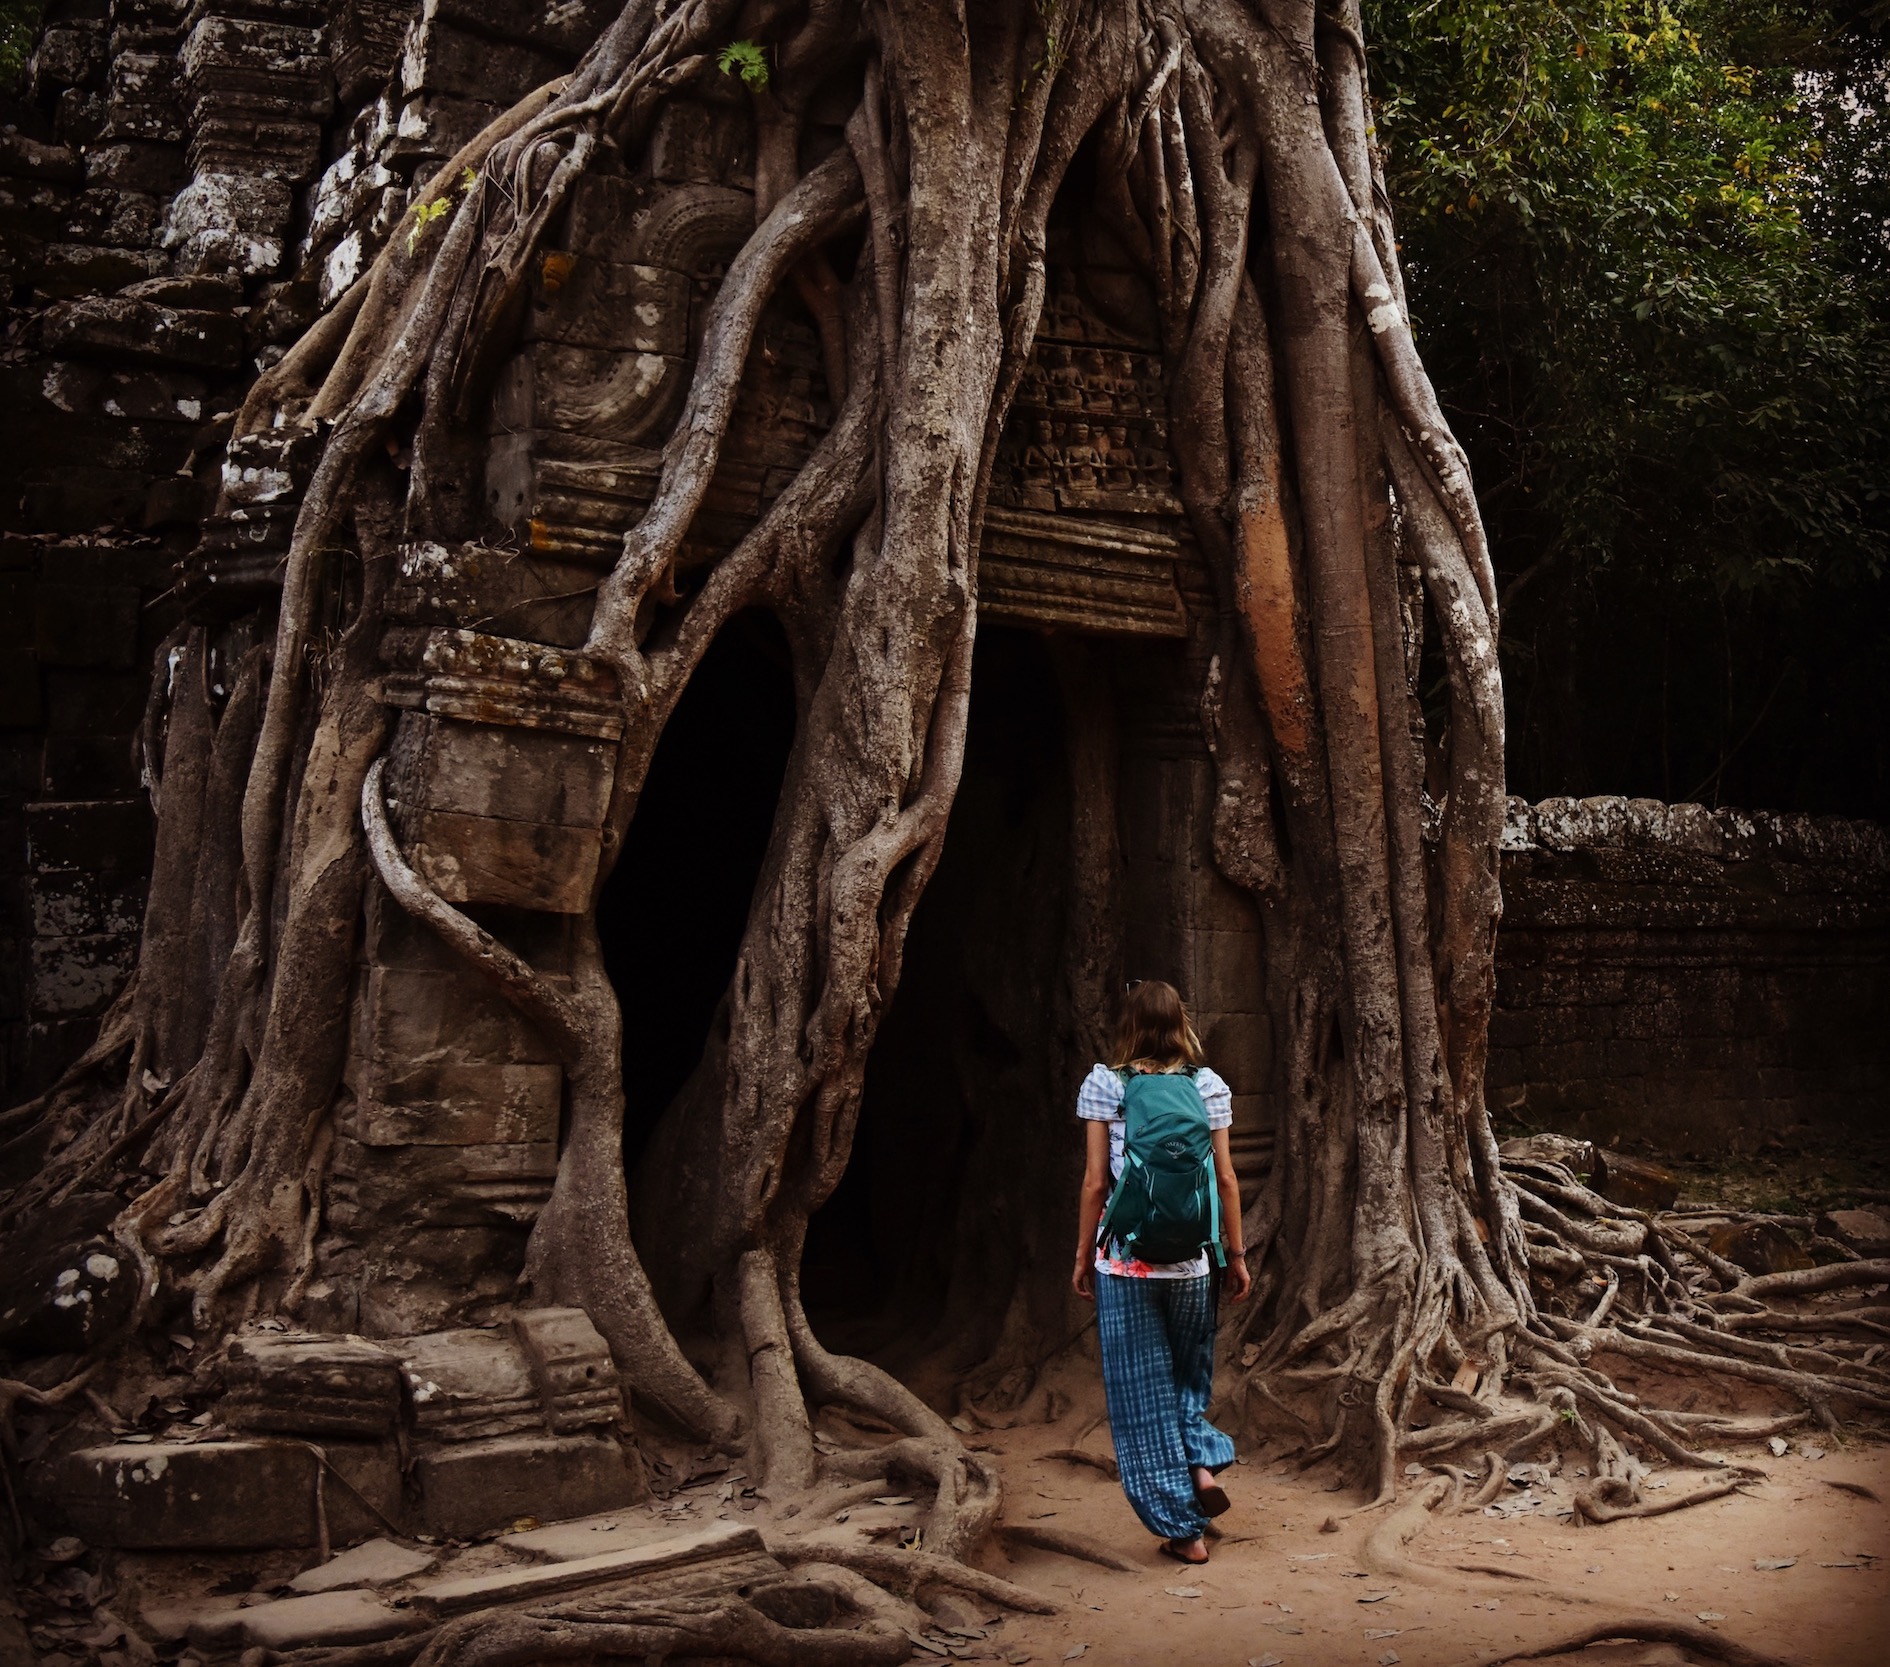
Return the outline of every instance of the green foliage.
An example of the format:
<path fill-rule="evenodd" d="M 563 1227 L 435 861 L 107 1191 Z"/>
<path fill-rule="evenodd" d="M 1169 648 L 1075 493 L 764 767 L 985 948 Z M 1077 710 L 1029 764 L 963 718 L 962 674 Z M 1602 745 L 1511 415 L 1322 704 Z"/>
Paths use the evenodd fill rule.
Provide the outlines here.
<path fill-rule="evenodd" d="M 452 206 L 450 198 L 440 197 L 415 203 L 412 211 L 414 223 L 410 229 L 408 239 L 408 253 L 412 254 L 427 228 L 449 212 Z"/>
<path fill-rule="evenodd" d="M 1727 0 L 1430 0 L 1367 0 L 1375 91 L 1420 345 L 1474 459 L 1499 562 L 1513 573 L 1545 561 L 1566 573 L 1622 563 L 1692 575 L 1722 593 L 1852 582 L 1883 571 L 1890 552 L 1890 122 L 1882 61 L 1835 7 Z"/>
<path fill-rule="evenodd" d="M 764 50 L 761 46 L 751 40 L 738 40 L 725 46 L 717 55 L 717 67 L 726 75 L 737 75 L 745 86 L 755 89 L 766 88 L 769 82 L 769 70 Z"/>
<path fill-rule="evenodd" d="M 0 0 L 0 93 L 16 86 L 30 55 L 44 8 L 44 0 Z"/>

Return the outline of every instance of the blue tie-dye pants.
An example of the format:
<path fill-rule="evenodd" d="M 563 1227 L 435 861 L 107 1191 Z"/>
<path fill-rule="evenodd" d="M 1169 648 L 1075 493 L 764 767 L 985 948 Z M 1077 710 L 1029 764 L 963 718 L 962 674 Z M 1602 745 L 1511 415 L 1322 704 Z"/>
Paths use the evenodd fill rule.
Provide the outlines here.
<path fill-rule="evenodd" d="M 1202 1533 L 1208 1520 L 1195 1499 L 1191 1467 L 1198 1465 L 1217 1472 L 1235 1459 L 1233 1440 L 1206 1420 L 1211 1395 L 1216 1324 L 1214 1280 L 1209 1275 L 1179 1279 L 1129 1277 L 1096 1272 L 1096 1304 L 1107 1402 L 1122 1486 L 1136 1514 L 1149 1530 L 1164 1539 L 1191 1540 Z"/>

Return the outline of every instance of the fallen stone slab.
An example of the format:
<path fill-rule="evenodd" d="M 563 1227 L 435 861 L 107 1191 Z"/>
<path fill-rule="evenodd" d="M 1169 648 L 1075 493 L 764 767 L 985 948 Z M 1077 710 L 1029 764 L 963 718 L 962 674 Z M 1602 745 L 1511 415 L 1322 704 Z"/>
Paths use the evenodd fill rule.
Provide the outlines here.
<path fill-rule="evenodd" d="M 401 1508 L 398 1462 L 391 1444 L 326 1443 L 321 1450 L 347 1488 L 324 1480 L 314 1447 L 303 1442 L 239 1440 L 224 1442 L 124 1442 L 78 1450 L 33 1468 L 28 1489 L 89 1544 L 124 1549 L 228 1550 L 311 1546 L 319 1539 L 317 1488 L 322 1488 L 330 1534 L 338 1542 L 362 1536 L 379 1526 L 356 1499 L 356 1493 L 390 1516 Z"/>
<path fill-rule="evenodd" d="M 1662 1165 L 1609 1150 L 1603 1150 L 1597 1153 L 1598 1174 L 1592 1188 L 1611 1201 L 1632 1207 L 1653 1211 L 1671 1209 L 1678 1200 L 1679 1175 Z"/>
<path fill-rule="evenodd" d="M 148 1601 L 140 1604 L 139 1615 L 146 1633 L 161 1643 L 183 1644 L 192 1625 L 212 1620 L 237 1609 L 242 1601 L 240 1593 L 210 1596 L 185 1602 Z"/>
<path fill-rule="evenodd" d="M 296 1576 L 288 1585 L 299 1594 L 323 1593 L 351 1587 L 379 1587 L 418 1577 L 436 1567 L 439 1558 L 430 1552 L 405 1547 L 386 1539 L 375 1539 L 350 1549 Z"/>
<path fill-rule="evenodd" d="M 1764 1222 L 1740 1223 L 1730 1222 L 1710 1230 L 1704 1240 L 1712 1252 L 1750 1273 L 1762 1275 L 1808 1269 L 1816 1264 L 1783 1228 Z"/>
<path fill-rule="evenodd" d="M 420 1588 L 408 1599 L 414 1610 L 429 1617 L 445 1617 L 480 1608 L 529 1602 L 584 1588 L 633 1582 L 688 1572 L 721 1573 L 725 1566 L 732 1582 L 781 1574 L 781 1565 L 768 1555 L 758 1530 L 746 1525 L 716 1524 L 694 1532 L 596 1556 L 445 1580 Z"/>
<path fill-rule="evenodd" d="M 1818 1217 L 1816 1227 L 1820 1234 L 1839 1240 L 1864 1258 L 1890 1257 L 1890 1214 L 1878 1209 L 1855 1208 L 1831 1211 Z"/>
<path fill-rule="evenodd" d="M 565 1562 L 637 1547 L 674 1536 L 674 1528 L 643 1513 L 608 1512 L 549 1524 L 538 1528 L 502 1536 L 499 1543 L 509 1551 L 535 1562 Z"/>
<path fill-rule="evenodd" d="M 648 1494 L 639 1466 L 615 1440 L 599 1436 L 515 1436 L 476 1441 L 450 1442 L 420 1454 L 414 1465 L 421 1492 L 421 1515 L 429 1531 L 461 1540 L 539 1514 L 588 1515 L 639 1502 Z"/>
<path fill-rule="evenodd" d="M 289 1598 L 201 1617 L 189 1626 L 188 1641 L 199 1648 L 222 1650 L 251 1647 L 279 1650 L 376 1642 L 426 1624 L 418 1617 L 368 1592 L 349 1590 Z"/>

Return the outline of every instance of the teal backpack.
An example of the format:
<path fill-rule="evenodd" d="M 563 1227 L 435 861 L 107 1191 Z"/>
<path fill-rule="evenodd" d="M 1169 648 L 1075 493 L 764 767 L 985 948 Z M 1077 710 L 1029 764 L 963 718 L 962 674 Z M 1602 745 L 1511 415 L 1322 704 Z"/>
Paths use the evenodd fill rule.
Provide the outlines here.
<path fill-rule="evenodd" d="M 1113 1242 L 1124 1256 L 1147 1262 L 1180 1262 L 1210 1250 L 1217 1266 L 1226 1266 L 1221 1241 L 1220 1202 L 1206 1111 L 1191 1070 L 1172 1074 L 1116 1072 L 1124 1087 L 1125 1142 L 1122 1173 L 1098 1227 L 1098 1244 Z"/>

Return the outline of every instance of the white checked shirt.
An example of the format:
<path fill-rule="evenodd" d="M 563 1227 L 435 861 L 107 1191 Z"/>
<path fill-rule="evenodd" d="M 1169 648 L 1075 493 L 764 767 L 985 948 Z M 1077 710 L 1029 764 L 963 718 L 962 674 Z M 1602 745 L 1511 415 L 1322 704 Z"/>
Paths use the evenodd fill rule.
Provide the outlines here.
<path fill-rule="evenodd" d="M 1077 1094 L 1077 1114 L 1080 1119 L 1108 1123 L 1111 1187 L 1120 1179 L 1124 1161 L 1125 1136 L 1124 1087 L 1119 1077 L 1107 1066 L 1098 1062 L 1082 1082 Z M 1157 1263 L 1108 1257 L 1099 1247 L 1094 1265 L 1098 1271 L 1127 1277 L 1186 1278 L 1202 1276 L 1208 1271 L 1208 1255 L 1204 1252 L 1183 1262 Z M 1209 1129 L 1223 1129 L 1232 1126 L 1232 1090 L 1213 1070 L 1201 1066 L 1192 1078 L 1205 1106 Z"/>

